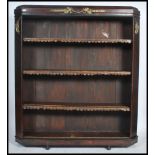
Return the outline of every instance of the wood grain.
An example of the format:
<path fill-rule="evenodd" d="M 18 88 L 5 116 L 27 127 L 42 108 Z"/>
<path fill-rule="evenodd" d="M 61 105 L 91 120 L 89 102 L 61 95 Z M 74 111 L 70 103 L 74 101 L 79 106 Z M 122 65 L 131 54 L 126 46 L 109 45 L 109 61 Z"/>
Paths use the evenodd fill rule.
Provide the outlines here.
<path fill-rule="evenodd" d="M 23 109 L 38 110 L 58 110 L 73 111 L 130 111 L 130 108 L 127 106 L 118 105 L 116 106 L 112 105 L 114 106 L 109 106 L 95 105 L 89 104 L 91 105 L 85 105 L 83 106 L 75 104 L 69 106 L 65 104 L 62 105 L 58 104 L 50 104 L 52 105 L 48 104 L 49 105 L 45 104 L 41 105 L 42 104 L 33 103 L 35 104 L 25 104 L 23 105 Z"/>
<path fill-rule="evenodd" d="M 71 39 L 55 38 L 24 38 L 23 41 L 26 42 L 30 42 L 34 43 L 32 42 L 41 43 L 86 43 L 90 44 L 88 43 L 93 43 L 97 44 L 97 43 L 101 44 L 99 43 L 108 43 L 115 44 L 119 43 L 126 44 L 131 44 L 131 40 L 129 39 Z"/>
<path fill-rule="evenodd" d="M 105 146 L 109 148 L 112 146 L 129 146 L 137 141 L 137 122 L 138 100 L 138 88 L 139 38 L 139 31 L 135 33 L 136 23 L 139 25 L 139 12 L 136 8 L 130 7 L 100 6 L 30 6 L 18 6 L 15 11 L 15 28 L 16 62 L 15 68 L 16 74 L 16 140 L 26 146 L 58 146 Z"/>
<path fill-rule="evenodd" d="M 23 73 L 25 75 L 39 75 L 37 76 L 41 75 L 39 76 L 43 75 L 45 76 L 46 74 L 46 76 L 50 75 L 53 76 L 57 75 L 64 76 L 62 75 L 73 76 L 81 75 L 84 76 L 93 76 L 98 75 L 102 76 L 100 75 L 105 76 L 127 76 L 131 75 L 131 72 L 129 71 L 82 71 L 84 70 L 78 71 L 70 71 L 72 70 L 64 71 L 65 70 L 60 71 L 54 70 L 55 71 L 50 70 L 52 71 L 48 70 L 24 70 Z"/>

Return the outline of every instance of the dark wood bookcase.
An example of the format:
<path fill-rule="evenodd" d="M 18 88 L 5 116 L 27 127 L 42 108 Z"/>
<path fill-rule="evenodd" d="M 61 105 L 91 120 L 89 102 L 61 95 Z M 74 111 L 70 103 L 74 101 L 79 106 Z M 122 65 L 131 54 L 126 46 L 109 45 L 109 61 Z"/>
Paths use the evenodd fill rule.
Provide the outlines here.
<path fill-rule="evenodd" d="M 16 116 L 16 141 L 26 146 L 42 146 L 48 148 L 51 146 L 98 146 L 110 148 L 113 147 L 123 147 L 128 146 L 137 142 L 137 121 L 138 99 L 138 83 L 139 61 L 139 11 L 133 7 L 114 7 L 104 6 L 100 7 L 84 6 L 29 6 L 20 6 L 15 9 L 15 84 Z"/>

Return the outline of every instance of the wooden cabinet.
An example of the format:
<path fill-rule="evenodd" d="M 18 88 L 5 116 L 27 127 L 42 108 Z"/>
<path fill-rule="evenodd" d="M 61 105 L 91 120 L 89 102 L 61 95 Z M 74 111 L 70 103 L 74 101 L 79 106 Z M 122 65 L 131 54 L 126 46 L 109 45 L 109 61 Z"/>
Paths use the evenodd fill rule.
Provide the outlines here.
<path fill-rule="evenodd" d="M 26 146 L 43 146 L 47 148 L 51 146 L 101 146 L 110 148 L 114 146 L 125 147 L 137 142 L 137 120 L 138 98 L 139 47 L 139 12 L 136 8 L 130 7 L 116 7 L 68 6 L 18 6 L 15 11 L 15 70 L 16 80 L 15 84 L 16 100 L 16 141 Z"/>

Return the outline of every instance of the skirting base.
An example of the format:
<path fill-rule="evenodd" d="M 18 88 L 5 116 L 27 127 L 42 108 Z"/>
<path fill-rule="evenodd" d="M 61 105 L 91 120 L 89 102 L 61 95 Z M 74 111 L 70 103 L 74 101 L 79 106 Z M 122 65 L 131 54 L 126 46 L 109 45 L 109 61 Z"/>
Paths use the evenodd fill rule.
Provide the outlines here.
<path fill-rule="evenodd" d="M 17 138 L 16 136 L 16 141 L 21 144 L 25 146 L 34 147 L 43 147 L 47 149 L 49 149 L 51 147 L 106 147 L 108 150 L 112 148 L 110 147 L 127 147 L 137 142 L 138 138 L 137 136 L 132 138 L 108 139 L 109 138 L 105 139 L 101 138 L 101 139 L 67 139 L 50 139 L 32 138 Z"/>

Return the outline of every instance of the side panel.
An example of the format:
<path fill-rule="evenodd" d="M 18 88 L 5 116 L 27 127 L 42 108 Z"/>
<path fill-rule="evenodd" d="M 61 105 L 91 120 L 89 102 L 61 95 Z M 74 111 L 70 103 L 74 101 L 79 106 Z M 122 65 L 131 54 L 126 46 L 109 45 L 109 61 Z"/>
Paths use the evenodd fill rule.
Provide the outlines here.
<path fill-rule="evenodd" d="M 22 132 L 23 130 L 22 120 L 23 122 L 22 115 L 23 115 L 22 108 L 22 73 L 21 75 L 22 71 L 22 16 L 20 14 L 16 14 L 15 17 L 15 103 L 16 109 L 15 107 L 16 113 L 16 137 L 18 137 L 22 138 L 23 134 Z"/>
<path fill-rule="evenodd" d="M 133 137 L 137 135 L 137 121 L 138 105 L 138 85 L 139 69 L 139 16 L 135 16 L 133 19 L 133 42 L 132 59 L 132 85 L 131 92 L 132 90 L 131 95 L 131 124 L 130 133 L 130 137 Z"/>

